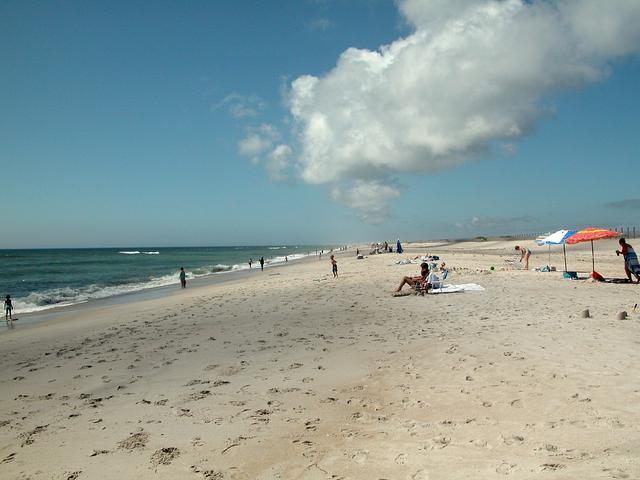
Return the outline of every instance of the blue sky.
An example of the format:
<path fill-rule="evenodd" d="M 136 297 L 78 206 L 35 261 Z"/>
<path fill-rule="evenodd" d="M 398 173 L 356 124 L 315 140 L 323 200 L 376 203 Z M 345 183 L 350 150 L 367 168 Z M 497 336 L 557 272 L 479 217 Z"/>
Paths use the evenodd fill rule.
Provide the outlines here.
<path fill-rule="evenodd" d="M 272 1 L 184 2 L 1 2 L 0 7 L 0 105 L 0 165 L 4 173 L 1 194 L 3 224 L 0 248 L 153 245 L 205 245 L 346 242 L 396 238 L 421 239 L 546 230 L 579 225 L 635 223 L 640 195 L 634 184 L 639 149 L 640 61 L 635 51 L 599 55 L 592 63 L 607 74 L 527 95 L 549 113 L 519 115 L 513 122 L 527 122 L 527 131 L 506 140 L 501 132 L 447 153 L 444 169 L 433 168 L 433 145 L 405 163 L 352 150 L 340 163 L 321 164 L 320 172 L 340 172 L 343 164 L 353 165 L 343 173 L 310 173 L 324 158 L 313 156 L 310 125 L 318 112 L 331 120 L 330 95 L 357 91 L 346 64 L 334 69 L 342 52 L 350 48 L 372 51 L 426 28 L 412 5 L 379 0 L 327 1 Z M 278 164 L 269 163 L 269 149 L 257 150 L 255 156 L 240 153 L 242 142 L 267 124 L 275 129 L 270 147 L 283 144 L 291 152 Z M 316 95 L 301 115 L 292 110 L 291 98 L 302 98 L 290 83 L 305 75 L 315 76 L 326 93 Z M 343 142 L 322 146 L 332 159 L 340 157 Z M 353 186 L 365 184 L 381 197 L 366 197 Z M 374 162 L 385 173 L 369 178 Z M 377 100 L 373 96 L 357 108 L 364 111 Z M 326 76 L 333 69 L 342 85 Z M 629 200 L 613 209 L 605 204 Z M 507 84 L 512 96 L 519 92 Z M 372 209 L 362 202 L 381 205 Z"/>

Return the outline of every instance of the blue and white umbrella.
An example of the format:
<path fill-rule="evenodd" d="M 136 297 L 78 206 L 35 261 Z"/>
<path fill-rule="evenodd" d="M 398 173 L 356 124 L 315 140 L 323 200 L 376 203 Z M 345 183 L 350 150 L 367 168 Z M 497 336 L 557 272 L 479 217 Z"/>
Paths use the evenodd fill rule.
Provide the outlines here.
<path fill-rule="evenodd" d="M 548 245 L 549 247 L 549 264 L 550 262 L 550 245 L 563 245 L 563 249 L 565 266 L 565 271 L 567 271 L 566 252 L 565 244 L 567 239 L 577 232 L 574 230 L 559 230 L 541 239 L 537 239 L 536 242 L 539 246 Z"/>
<path fill-rule="evenodd" d="M 576 233 L 576 230 L 559 230 L 554 233 L 547 236 L 537 241 L 541 245 L 564 245 L 568 237 L 569 237 Z"/>

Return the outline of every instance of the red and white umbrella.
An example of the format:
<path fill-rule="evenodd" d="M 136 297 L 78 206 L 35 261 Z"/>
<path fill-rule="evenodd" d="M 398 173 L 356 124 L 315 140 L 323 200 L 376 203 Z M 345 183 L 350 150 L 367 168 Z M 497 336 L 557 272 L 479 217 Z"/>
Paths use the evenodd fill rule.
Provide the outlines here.
<path fill-rule="evenodd" d="M 579 231 L 566 239 L 566 244 L 575 244 L 589 241 L 591 242 L 592 260 L 592 271 L 595 271 L 595 266 L 593 242 L 595 240 L 608 239 L 618 237 L 620 233 L 601 228 L 594 227 L 590 227 Z"/>

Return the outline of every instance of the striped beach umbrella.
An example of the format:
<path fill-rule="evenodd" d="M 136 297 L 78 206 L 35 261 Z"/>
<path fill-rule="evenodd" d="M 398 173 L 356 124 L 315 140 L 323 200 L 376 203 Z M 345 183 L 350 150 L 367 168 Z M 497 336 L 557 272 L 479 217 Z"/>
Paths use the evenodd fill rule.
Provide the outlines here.
<path fill-rule="evenodd" d="M 576 230 L 559 230 L 545 237 L 535 240 L 540 245 L 549 245 L 549 263 L 550 261 L 550 251 L 551 245 L 563 245 L 563 250 L 565 267 L 565 271 L 567 271 L 566 250 L 565 244 L 567 241 L 567 239 L 576 234 Z"/>
<path fill-rule="evenodd" d="M 595 265 L 594 254 L 593 241 L 618 237 L 621 233 L 601 228 L 593 227 L 589 227 L 574 234 L 566 239 L 566 244 L 575 244 L 589 241 L 591 242 L 592 260 L 592 268 L 595 273 Z"/>

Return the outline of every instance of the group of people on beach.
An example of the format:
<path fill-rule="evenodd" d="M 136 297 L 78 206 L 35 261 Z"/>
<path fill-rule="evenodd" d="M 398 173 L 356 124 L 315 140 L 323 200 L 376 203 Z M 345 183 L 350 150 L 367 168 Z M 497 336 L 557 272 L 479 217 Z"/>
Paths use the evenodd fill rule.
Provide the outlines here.
<path fill-rule="evenodd" d="M 636 253 L 631 245 L 627 243 L 625 238 L 620 238 L 619 240 L 620 250 L 616 250 L 615 252 L 617 256 L 622 255 L 624 260 L 624 267 L 625 273 L 629 282 L 633 282 L 632 275 L 636 277 L 636 283 L 640 283 L 640 261 L 639 261 Z M 524 262 L 524 269 L 529 271 L 529 260 L 532 253 L 529 248 L 516 245 L 514 249 L 520 253 L 520 262 Z"/>
<path fill-rule="evenodd" d="M 264 257 L 261 257 L 259 261 L 261 270 L 262 271 L 264 270 L 264 266 L 265 262 Z M 248 262 L 249 268 L 252 269 L 253 261 L 253 260 L 251 257 Z M 286 256 L 286 261 L 288 261 L 288 259 Z"/>

